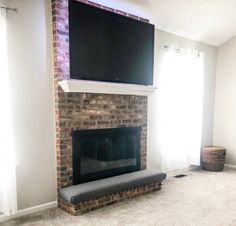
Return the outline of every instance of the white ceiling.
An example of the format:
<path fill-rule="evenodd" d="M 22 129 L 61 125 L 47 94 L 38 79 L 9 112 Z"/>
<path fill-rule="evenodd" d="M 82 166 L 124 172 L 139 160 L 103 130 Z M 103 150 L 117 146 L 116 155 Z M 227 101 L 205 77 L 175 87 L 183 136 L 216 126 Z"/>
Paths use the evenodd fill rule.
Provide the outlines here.
<path fill-rule="evenodd" d="M 153 19 L 158 28 L 179 35 L 192 39 L 218 46 L 231 38 L 236 35 L 236 0 L 152 0 L 154 1 L 149 0 L 150 7 L 152 8 Z"/>
<path fill-rule="evenodd" d="M 191 39 L 218 46 L 236 35 L 236 0 L 96 0 L 96 1 L 109 6 L 131 12 L 144 17 L 150 18 L 152 23 L 155 23 L 156 27 L 162 30 Z"/>

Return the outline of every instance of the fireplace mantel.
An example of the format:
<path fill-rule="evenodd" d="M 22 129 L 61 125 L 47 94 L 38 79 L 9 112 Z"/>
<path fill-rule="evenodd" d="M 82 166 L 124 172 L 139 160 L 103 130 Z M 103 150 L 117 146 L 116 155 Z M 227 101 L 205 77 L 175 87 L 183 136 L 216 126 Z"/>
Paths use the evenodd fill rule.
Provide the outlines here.
<path fill-rule="evenodd" d="M 103 82 L 96 81 L 76 80 L 71 79 L 69 80 L 63 80 L 59 82 L 59 84 L 65 93 L 66 92 L 89 93 L 113 94 L 130 95 L 144 96 L 148 96 L 157 90 L 157 87 L 153 86 L 148 86 L 132 84 L 123 84 L 119 83 Z"/>

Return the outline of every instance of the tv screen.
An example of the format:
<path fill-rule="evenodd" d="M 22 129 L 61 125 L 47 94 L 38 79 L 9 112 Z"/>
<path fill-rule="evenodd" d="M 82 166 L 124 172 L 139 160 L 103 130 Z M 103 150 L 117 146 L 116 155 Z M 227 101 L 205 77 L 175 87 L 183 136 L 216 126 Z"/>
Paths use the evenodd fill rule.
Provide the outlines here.
<path fill-rule="evenodd" d="M 153 85 L 153 69 L 154 47 L 154 25 L 150 24 L 120 15 L 73 0 L 69 0 L 69 22 L 70 56 L 70 79 L 76 79 L 102 81 L 137 84 L 148 85 Z"/>

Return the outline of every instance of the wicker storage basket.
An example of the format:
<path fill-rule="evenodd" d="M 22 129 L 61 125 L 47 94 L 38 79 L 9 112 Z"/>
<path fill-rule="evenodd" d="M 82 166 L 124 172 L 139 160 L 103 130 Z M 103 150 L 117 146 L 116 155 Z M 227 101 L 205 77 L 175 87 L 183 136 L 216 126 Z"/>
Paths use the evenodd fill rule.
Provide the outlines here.
<path fill-rule="evenodd" d="M 224 147 L 212 146 L 205 146 L 207 147 L 203 147 L 201 151 L 201 162 L 202 168 L 203 170 L 212 171 L 216 172 L 223 171 L 224 167 L 226 154 L 226 150 Z"/>

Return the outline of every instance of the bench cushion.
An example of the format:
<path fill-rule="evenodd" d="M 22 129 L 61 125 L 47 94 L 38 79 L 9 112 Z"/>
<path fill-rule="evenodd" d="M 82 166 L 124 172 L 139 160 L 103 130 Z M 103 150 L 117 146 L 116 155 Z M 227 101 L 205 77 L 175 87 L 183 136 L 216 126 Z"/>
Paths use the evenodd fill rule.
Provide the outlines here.
<path fill-rule="evenodd" d="M 156 182 L 160 182 L 166 178 L 166 174 L 154 169 L 150 170 L 144 170 L 130 173 L 112 177 L 99 180 L 76 185 L 63 188 L 59 191 L 59 197 L 63 198 L 66 201 L 72 204 L 76 205 L 82 202 L 90 200 L 107 195 L 108 195 L 125 190 L 137 187 Z"/>

